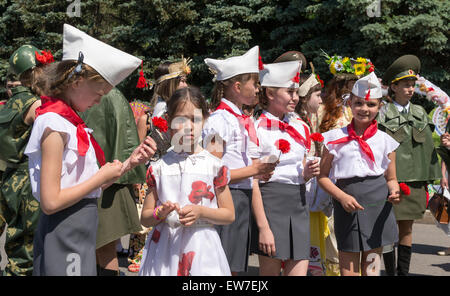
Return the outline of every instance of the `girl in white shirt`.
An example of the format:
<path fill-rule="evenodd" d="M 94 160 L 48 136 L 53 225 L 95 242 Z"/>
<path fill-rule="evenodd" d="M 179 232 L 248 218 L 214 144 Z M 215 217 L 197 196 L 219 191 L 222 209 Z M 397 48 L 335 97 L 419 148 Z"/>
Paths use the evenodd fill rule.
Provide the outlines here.
<path fill-rule="evenodd" d="M 353 88 L 350 100 L 350 104 L 353 116 L 352 122 L 346 127 L 329 131 L 323 134 L 325 147 L 322 156 L 319 183 L 321 187 L 333 197 L 335 226 L 335 230 L 339 253 L 340 272 L 342 276 L 372 275 L 379 275 L 380 258 L 382 247 L 395 243 L 398 239 L 398 235 L 395 218 L 392 209 L 392 204 L 400 203 L 400 193 L 395 171 L 395 151 L 399 144 L 391 137 L 378 129 L 375 118 L 381 106 L 381 86 L 376 75 L 372 73 L 357 81 Z M 337 180 L 335 185 L 330 179 Z"/>
<path fill-rule="evenodd" d="M 235 209 L 235 221 L 230 225 L 218 227 L 219 233 L 233 276 L 240 272 L 246 272 L 248 267 L 248 258 L 250 253 L 251 219 L 252 177 L 258 175 L 266 175 L 273 171 L 275 164 L 266 163 L 253 159 L 251 151 L 256 149 L 258 142 L 252 118 L 244 115 L 242 111 L 242 105 L 252 105 L 258 93 L 259 71 L 259 48 L 255 46 L 242 56 L 236 56 L 223 60 L 205 59 L 205 63 L 216 73 L 216 81 L 211 109 L 215 110 L 208 119 L 203 128 L 203 145 L 216 156 L 222 159 L 224 163 L 230 170 L 231 179 L 230 188 Z"/>
<path fill-rule="evenodd" d="M 44 74 L 48 87 L 47 93 L 55 97 L 42 97 L 42 106 L 36 110 L 36 120 L 25 153 L 29 158 L 30 179 L 34 197 L 39 200 L 42 212 L 34 240 L 34 268 L 33 275 L 97 275 L 95 254 L 97 221 L 97 199 L 101 194 L 101 188 L 106 188 L 122 175 L 134 167 L 148 160 L 156 148 L 150 137 L 138 147 L 124 163 L 117 161 L 105 164 L 104 153 L 91 134 L 92 130 L 88 129 L 76 112 L 83 112 L 95 104 L 117 84 L 138 67 L 140 60 L 105 44 L 68 25 L 64 25 L 63 61 L 51 65 Z M 110 62 L 118 58 L 123 62 L 111 71 Z M 97 162 L 103 165 L 99 170 Z"/>
<path fill-rule="evenodd" d="M 264 69 L 260 72 L 263 95 L 259 100 L 264 110 L 255 125 L 260 143 L 258 151 L 260 157 L 271 159 L 279 158 L 279 162 L 268 182 L 253 180 L 253 209 L 256 223 L 255 232 L 252 241 L 252 251 L 259 253 L 260 275 L 265 276 L 275 276 L 280 274 L 282 262 L 285 262 L 283 275 L 306 275 L 310 253 L 309 211 L 305 193 L 305 182 L 311 178 L 319 174 L 319 164 L 317 160 L 305 164 L 305 156 L 311 145 L 308 128 L 294 116 L 287 116 L 294 111 L 299 99 L 298 95 L 300 60 L 280 63 L 264 65 Z M 289 149 L 280 153 L 278 150 L 280 141 L 284 142 Z"/>

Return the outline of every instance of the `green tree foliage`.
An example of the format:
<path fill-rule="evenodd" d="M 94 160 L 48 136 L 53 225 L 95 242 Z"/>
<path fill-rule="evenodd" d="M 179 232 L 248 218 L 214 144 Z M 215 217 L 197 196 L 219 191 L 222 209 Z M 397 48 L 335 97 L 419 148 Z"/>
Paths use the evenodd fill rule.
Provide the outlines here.
<path fill-rule="evenodd" d="M 420 57 L 422 64 L 422 74 L 448 92 L 450 91 L 449 39 L 450 7 L 447 0 L 379 0 L 381 4 L 380 16 L 368 17 L 367 7 L 376 0 L 215 0 L 178 1 L 170 0 L 133 0 L 129 1 L 105 0 L 80 0 L 81 17 L 69 17 L 66 12 L 70 2 L 59 0 L 0 0 L 0 77 L 5 77 L 9 55 L 23 43 L 31 43 L 39 48 L 52 50 L 58 60 L 62 54 L 62 29 L 64 23 L 68 23 L 101 40 L 143 59 L 145 76 L 151 79 L 154 69 L 162 62 L 167 60 L 176 61 L 182 56 L 192 58 L 190 83 L 201 87 L 208 95 L 212 85 L 212 77 L 203 61 L 205 57 L 223 58 L 242 53 L 255 45 L 260 45 L 263 61 L 268 63 L 287 50 L 300 50 L 312 62 L 325 81 L 331 77 L 320 51 L 345 56 L 370 58 L 376 66 L 376 74 L 381 76 L 386 68 L 398 57 L 404 54 L 414 54 Z M 148 98 L 152 95 L 150 90 L 139 90 L 135 88 L 138 77 L 137 71 L 118 86 L 129 97 Z"/>

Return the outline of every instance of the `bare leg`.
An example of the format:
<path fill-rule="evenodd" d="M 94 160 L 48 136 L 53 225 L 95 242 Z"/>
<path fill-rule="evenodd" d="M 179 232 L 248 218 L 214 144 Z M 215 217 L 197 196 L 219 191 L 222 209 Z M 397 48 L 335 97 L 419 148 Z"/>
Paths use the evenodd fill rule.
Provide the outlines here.
<path fill-rule="evenodd" d="M 117 240 L 116 240 L 96 250 L 97 260 L 98 265 L 102 268 L 108 270 L 119 271 L 118 261 L 116 248 L 117 242 Z"/>
<path fill-rule="evenodd" d="M 381 256 L 382 248 L 379 248 L 364 252 L 363 252 L 362 256 L 361 265 L 361 272 L 363 276 L 379 276 L 380 274 Z"/>
<path fill-rule="evenodd" d="M 360 252 L 347 252 L 339 251 L 339 260 L 340 270 L 341 276 L 360 276 Z"/>
<path fill-rule="evenodd" d="M 286 261 L 285 262 L 285 267 L 283 271 L 283 275 L 288 276 L 306 276 L 307 274 L 308 267 L 309 263 L 309 260 L 288 260 Z"/>
<path fill-rule="evenodd" d="M 281 271 L 281 265 L 282 261 L 278 259 L 271 258 L 266 256 L 260 256 L 262 255 L 258 256 L 259 260 L 259 267 L 260 265 L 259 271 L 259 275 L 262 276 L 279 276 Z"/>

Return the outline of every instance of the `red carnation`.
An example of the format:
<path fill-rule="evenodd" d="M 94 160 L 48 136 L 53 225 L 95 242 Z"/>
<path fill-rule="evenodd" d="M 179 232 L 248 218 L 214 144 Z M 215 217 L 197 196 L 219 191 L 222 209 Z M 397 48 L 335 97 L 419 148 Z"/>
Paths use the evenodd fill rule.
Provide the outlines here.
<path fill-rule="evenodd" d="M 374 71 L 374 65 L 370 62 L 367 64 L 371 67 L 369 67 L 368 72 L 370 72 L 370 73 Z"/>
<path fill-rule="evenodd" d="M 159 130 L 163 132 L 167 132 L 168 128 L 168 125 L 166 120 L 161 117 L 155 117 L 151 119 L 154 126 L 158 128 Z"/>
<path fill-rule="evenodd" d="M 404 183 L 400 183 L 400 185 L 399 183 L 400 189 L 403 195 L 410 195 L 411 191 L 409 187 Z"/>
<path fill-rule="evenodd" d="M 50 51 L 41 51 L 41 54 L 39 54 L 36 50 L 35 52 L 35 56 L 37 61 L 40 63 L 44 65 L 46 64 L 50 64 L 50 63 L 54 62 L 54 58 Z"/>
<path fill-rule="evenodd" d="M 318 142 L 322 142 L 324 141 L 324 137 L 320 134 L 322 133 L 313 133 L 310 135 L 310 139 L 313 141 Z"/>
<path fill-rule="evenodd" d="M 280 139 L 275 142 L 275 145 L 277 148 L 279 150 L 284 154 L 289 152 L 290 150 L 290 144 L 287 140 L 281 139 Z"/>

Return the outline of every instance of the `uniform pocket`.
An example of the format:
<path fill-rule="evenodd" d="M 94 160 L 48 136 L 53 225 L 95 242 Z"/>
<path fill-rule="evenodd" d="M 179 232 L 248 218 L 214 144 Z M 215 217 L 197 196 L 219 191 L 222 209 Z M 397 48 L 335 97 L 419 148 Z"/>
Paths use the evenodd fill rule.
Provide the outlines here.
<path fill-rule="evenodd" d="M 413 135 L 413 138 L 415 142 L 420 143 L 424 143 L 426 140 L 426 128 L 425 128 L 421 130 L 417 129 L 418 128 L 413 127 L 412 131 Z"/>

